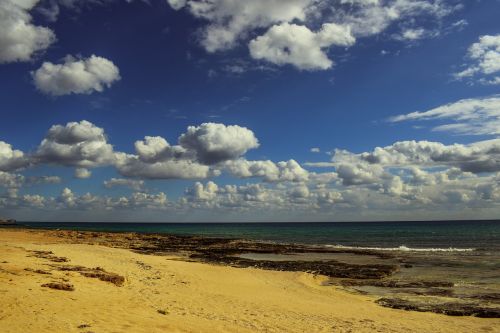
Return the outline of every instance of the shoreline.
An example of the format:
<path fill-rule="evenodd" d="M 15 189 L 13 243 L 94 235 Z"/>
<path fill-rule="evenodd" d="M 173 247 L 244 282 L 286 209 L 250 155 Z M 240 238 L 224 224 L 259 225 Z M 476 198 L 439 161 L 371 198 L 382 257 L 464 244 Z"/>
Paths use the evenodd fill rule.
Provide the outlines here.
<path fill-rule="evenodd" d="M 332 284 L 332 279 L 360 282 L 381 282 L 394 273 L 394 262 L 402 258 L 374 251 L 331 250 L 319 252 L 359 256 L 375 256 L 382 261 L 387 260 L 393 264 L 356 265 L 339 260 L 323 262 L 313 261 L 252 261 L 234 256 L 239 253 L 268 253 L 277 254 L 318 252 L 316 247 L 278 244 L 265 244 L 251 241 L 202 237 L 128 233 L 114 233 L 10 228 L 0 228 L 2 261 L 8 261 L 0 264 L 0 285 L 4 296 L 27 292 L 21 288 L 27 284 L 40 295 L 39 303 L 51 308 L 60 304 L 52 298 L 60 296 L 63 303 L 71 302 L 67 298 L 86 289 L 101 290 L 107 297 L 118 292 L 128 303 L 132 292 L 137 292 L 137 287 L 157 289 L 152 297 L 160 302 L 170 300 L 173 292 L 176 305 L 183 302 L 185 311 L 202 307 L 204 318 L 230 313 L 236 322 L 245 317 L 249 326 L 252 322 L 245 311 L 251 311 L 245 306 L 237 308 L 242 300 L 252 300 L 252 308 L 268 310 L 273 313 L 259 318 L 260 328 L 245 328 L 238 323 L 217 319 L 217 330 L 232 331 L 299 331 L 303 319 L 313 315 L 308 308 L 312 303 L 321 305 L 327 316 L 321 318 L 313 331 L 324 330 L 334 323 L 345 330 L 368 331 L 383 327 L 385 331 L 401 332 L 429 330 L 446 332 L 493 331 L 500 325 L 500 320 L 471 317 L 455 317 L 423 312 L 395 310 L 377 305 L 375 297 L 346 290 L 338 284 Z M 193 315 L 192 321 L 199 324 L 200 320 L 206 327 L 191 326 L 178 320 L 172 309 L 174 302 L 164 308 L 159 307 L 146 316 L 156 323 L 169 318 L 171 331 L 214 331 L 213 320 L 199 319 L 199 315 Z M 86 312 L 95 321 L 90 331 L 101 332 L 113 331 L 111 328 L 97 329 L 103 323 L 95 322 L 100 300 L 88 300 L 94 309 Z M 4 326 L 15 312 L 9 314 L 12 298 L 6 297 L 1 303 L 0 325 Z M 203 302 L 210 302 L 222 295 L 232 300 L 224 307 L 203 308 Z M 164 283 L 170 280 L 166 271 L 179 268 L 178 274 L 184 274 L 186 282 Z M 41 285 L 55 282 L 74 285 L 74 291 L 54 290 Z M 365 322 L 353 320 L 343 324 L 340 318 L 347 309 L 351 320 L 359 313 L 363 313 Z M 395 315 L 418 322 L 412 326 L 405 320 L 394 322 L 395 327 L 389 330 L 386 324 Z M 262 288 L 275 295 L 274 299 L 258 294 Z M 300 308 L 288 316 L 290 301 Z M 20 262 L 14 265 L 8 257 L 15 252 Z M 122 287 L 108 281 L 119 280 L 118 275 L 124 278 Z M 48 312 L 43 317 L 47 320 L 57 321 Z M 442 322 L 444 326 L 435 327 L 433 321 Z M 276 308 L 274 312 L 269 310 L 270 302 Z M 133 320 L 137 325 L 142 319 L 138 317 Z M 338 302 L 344 304 L 345 309 L 338 308 Z M 18 284 L 16 278 L 26 282 Z M 194 295 L 204 295 L 199 300 Z M 226 283 L 232 286 L 228 292 Z M 21 332 L 13 329 L 6 332 Z M 47 331 L 38 326 L 40 332 Z M 407 308 L 409 304 L 399 304 Z M 249 278 L 253 284 L 248 286 Z M 394 307 L 394 303 L 386 306 Z"/>

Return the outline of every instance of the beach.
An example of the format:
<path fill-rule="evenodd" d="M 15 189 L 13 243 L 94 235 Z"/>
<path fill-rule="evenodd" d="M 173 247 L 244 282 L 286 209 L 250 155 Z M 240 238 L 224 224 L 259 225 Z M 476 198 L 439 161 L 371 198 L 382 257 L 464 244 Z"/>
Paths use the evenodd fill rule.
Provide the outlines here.
<path fill-rule="evenodd" d="M 193 261 L 174 254 L 155 255 L 139 253 L 122 248 L 77 242 L 71 238 L 54 236 L 54 232 L 0 228 L 0 327 L 2 332 L 238 332 L 499 332 L 500 319 L 465 316 L 456 317 L 424 312 L 416 312 L 386 308 L 374 303 L 374 297 L 351 293 L 334 286 L 324 284 L 328 277 L 302 272 L 292 272 L 233 267 Z M 71 286 L 72 290 L 61 290 L 48 287 L 50 283 Z M 105 278 L 119 275 L 123 280 Z"/>

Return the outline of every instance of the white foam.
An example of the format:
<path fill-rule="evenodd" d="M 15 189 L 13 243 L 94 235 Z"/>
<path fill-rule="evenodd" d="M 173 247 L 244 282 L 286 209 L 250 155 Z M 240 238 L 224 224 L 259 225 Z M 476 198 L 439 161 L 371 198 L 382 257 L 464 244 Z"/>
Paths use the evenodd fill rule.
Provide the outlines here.
<path fill-rule="evenodd" d="M 326 245 L 326 247 L 341 249 L 350 249 L 365 250 L 388 251 L 416 252 L 471 252 L 476 250 L 473 248 L 455 248 L 451 247 L 447 248 L 411 248 L 404 245 L 397 247 L 388 248 L 378 247 L 357 247 L 353 246 L 333 245 Z"/>

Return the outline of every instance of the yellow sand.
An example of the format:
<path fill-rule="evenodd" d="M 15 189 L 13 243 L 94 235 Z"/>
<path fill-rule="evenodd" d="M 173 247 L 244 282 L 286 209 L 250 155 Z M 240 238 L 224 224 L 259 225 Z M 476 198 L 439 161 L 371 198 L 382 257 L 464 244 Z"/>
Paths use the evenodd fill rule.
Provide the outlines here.
<path fill-rule="evenodd" d="M 177 258 L 137 254 L 127 250 L 94 245 L 68 244 L 57 239 L 27 231 L 0 229 L 0 332 L 42 333 L 47 332 L 322 332 L 500 332 L 500 320 L 449 316 L 389 309 L 376 305 L 370 297 L 351 294 L 331 286 L 320 286 L 324 278 L 304 273 L 267 271 L 255 269 L 242 269 L 182 261 Z M 52 250 L 55 255 L 70 258 L 69 264 L 101 268 L 127 277 L 122 287 L 72 272 L 52 271 L 52 275 L 44 275 L 23 270 L 27 268 L 49 270 L 51 262 L 42 258 L 29 257 L 29 250 Z M 64 279 L 75 286 L 75 291 L 63 291 L 40 287 L 44 283 Z M 162 309 L 167 314 L 162 314 L 157 311 Z"/>

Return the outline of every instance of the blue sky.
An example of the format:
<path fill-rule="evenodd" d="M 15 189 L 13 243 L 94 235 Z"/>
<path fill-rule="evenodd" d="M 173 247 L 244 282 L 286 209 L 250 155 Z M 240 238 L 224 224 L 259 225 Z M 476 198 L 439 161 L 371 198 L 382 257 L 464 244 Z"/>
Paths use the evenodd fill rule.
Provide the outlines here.
<path fill-rule="evenodd" d="M 265 221 L 288 220 L 310 221 L 463 218 L 498 218 L 499 181 L 500 83 L 500 1 L 420 0 L 282 0 L 249 2 L 240 0 L 137 1 L 103 0 L 90 1 L 7 0 L 0 9 L 0 115 L 0 214 L 28 220 L 74 220 L 207 221 L 230 220 Z M 144 140 L 143 150 L 135 149 L 138 140 Z M 145 137 L 164 138 L 148 142 Z M 184 143 L 177 139 L 185 133 Z"/>

